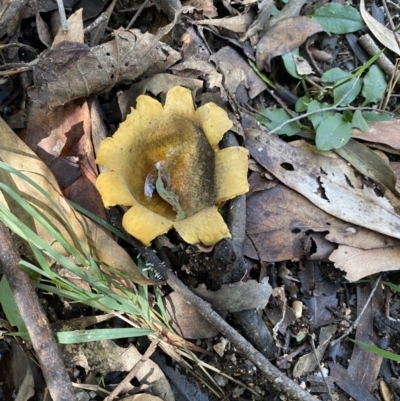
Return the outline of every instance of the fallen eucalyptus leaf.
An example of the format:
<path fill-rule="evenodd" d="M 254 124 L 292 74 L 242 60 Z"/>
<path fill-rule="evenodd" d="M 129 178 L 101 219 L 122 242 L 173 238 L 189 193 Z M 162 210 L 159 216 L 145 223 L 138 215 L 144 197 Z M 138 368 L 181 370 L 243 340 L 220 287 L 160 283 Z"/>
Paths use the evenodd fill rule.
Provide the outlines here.
<path fill-rule="evenodd" d="M 384 26 L 371 16 L 367 11 L 365 7 L 365 0 L 360 0 L 360 11 L 363 18 L 366 24 L 371 31 L 374 35 L 380 42 L 384 46 L 388 48 L 398 55 L 400 56 L 400 49 L 397 41 L 395 35 L 400 39 L 400 36 Z"/>
<path fill-rule="evenodd" d="M 366 250 L 343 245 L 340 245 L 339 248 L 332 253 L 329 259 L 335 264 L 335 267 L 346 272 L 346 278 L 350 281 L 357 281 L 370 275 L 385 271 L 392 271 L 400 269 L 400 246 Z"/>
<path fill-rule="evenodd" d="M 266 134 L 260 131 L 248 129 L 245 143 L 253 158 L 285 184 L 300 193 L 326 212 L 343 220 L 359 225 L 395 238 L 400 238 L 400 217 L 395 210 L 398 205 L 398 200 L 393 194 L 390 198 L 394 205 L 384 196 L 377 195 L 373 187 L 368 186 L 343 159 L 329 157 L 319 153 L 299 149 L 281 140 L 277 136 Z"/>

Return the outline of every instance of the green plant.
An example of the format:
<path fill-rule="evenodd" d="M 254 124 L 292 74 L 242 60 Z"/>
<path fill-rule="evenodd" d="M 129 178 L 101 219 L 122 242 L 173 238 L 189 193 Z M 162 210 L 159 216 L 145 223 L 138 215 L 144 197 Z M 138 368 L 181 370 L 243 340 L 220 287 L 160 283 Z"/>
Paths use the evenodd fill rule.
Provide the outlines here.
<path fill-rule="evenodd" d="M 386 113 L 377 111 L 373 108 L 365 105 L 379 102 L 384 96 L 387 86 L 385 75 L 374 63 L 383 51 L 378 53 L 363 65 L 353 74 L 336 67 L 325 72 L 321 77 L 322 83 L 318 90 L 313 92 L 307 85 L 304 77 L 297 73 L 293 55 L 298 55 L 298 49 L 282 56 L 286 70 L 293 78 L 301 80 L 305 94 L 297 100 L 294 112 L 276 106 L 262 109 L 256 117 L 258 121 L 269 129 L 271 133 L 290 136 L 299 134 L 301 130 L 314 131 L 316 144 L 319 150 L 327 151 L 345 146 L 351 137 L 352 129 L 357 128 L 364 131 L 368 129 L 368 123 L 394 119 Z M 264 74 L 258 71 L 254 63 L 249 62 L 255 71 L 270 87 L 274 88 L 273 82 Z M 308 119 L 311 124 L 305 125 L 300 124 L 301 119 Z M 352 106 L 355 101 L 361 102 L 360 107 Z"/>
<path fill-rule="evenodd" d="M 0 220 L 17 235 L 26 241 L 32 251 L 35 261 L 21 260 L 20 267 L 36 278 L 35 283 L 37 288 L 65 297 L 73 302 L 80 302 L 107 313 L 113 312 L 126 321 L 133 328 L 119 329 L 108 329 L 65 332 L 55 333 L 60 343 L 70 343 L 147 335 L 156 336 L 159 329 L 171 331 L 160 293 L 157 287 L 154 288 L 158 310 L 149 305 L 148 296 L 148 287 L 132 285 L 128 288 L 123 286 L 120 279 L 128 280 L 122 273 L 114 271 L 93 257 L 87 248 L 78 249 L 64 238 L 35 207 L 9 186 L 0 181 L 0 190 L 20 205 L 30 216 L 41 224 L 64 248 L 64 254 L 54 248 L 41 238 L 0 202 Z M 9 320 L 18 327 L 19 332 L 15 334 L 28 338 L 17 309 L 10 294 L 8 284 L 4 276 L 0 284 L 0 302 Z M 49 200 L 65 226 L 73 232 L 61 208 L 44 190 L 22 173 L 1 162 L 0 168 L 17 175 L 43 194 Z M 53 264 L 66 268 L 78 278 L 89 284 L 90 290 L 83 288 L 70 280 L 59 275 L 52 268 Z M 102 225 L 110 229 L 122 238 L 128 240 L 125 235 L 103 221 Z M 144 260 L 138 259 L 138 266 L 142 269 L 146 268 Z M 128 313 L 131 319 L 123 317 L 123 313 Z"/>

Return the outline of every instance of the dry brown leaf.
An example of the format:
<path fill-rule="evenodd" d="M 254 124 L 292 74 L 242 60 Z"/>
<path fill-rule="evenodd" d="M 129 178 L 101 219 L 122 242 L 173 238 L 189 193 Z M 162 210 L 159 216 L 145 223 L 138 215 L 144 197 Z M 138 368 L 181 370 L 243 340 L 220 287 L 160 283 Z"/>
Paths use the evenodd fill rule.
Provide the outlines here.
<path fill-rule="evenodd" d="M 216 64 L 218 73 L 222 73 L 224 80 L 224 86 L 231 96 L 240 103 L 248 104 L 248 99 L 244 99 L 243 93 L 245 89 L 248 95 L 252 99 L 257 96 L 265 90 L 268 87 L 254 71 L 240 53 L 239 53 L 230 46 L 225 46 L 209 58 L 209 60 Z M 245 86 L 245 88 L 240 88 L 239 86 Z"/>
<path fill-rule="evenodd" d="M 257 45 L 256 54 L 256 64 L 258 69 L 270 71 L 270 63 L 273 57 L 285 54 L 297 48 L 301 45 L 312 35 L 319 32 L 324 31 L 324 28 L 316 21 L 304 16 L 297 16 L 283 19 L 279 21 L 272 27 L 268 31 L 260 40 Z"/>
<path fill-rule="evenodd" d="M 97 173 L 91 135 L 91 119 L 88 106 L 84 99 L 77 99 L 64 106 L 46 113 L 35 103 L 30 104 L 28 127 L 25 140 L 28 146 L 43 160 L 53 173 L 64 195 L 70 200 L 76 203 L 103 219 L 106 218 L 103 204 L 95 185 Z"/>
<path fill-rule="evenodd" d="M 255 259 L 259 259 L 253 244 L 258 248 L 262 260 L 272 262 L 281 261 L 301 257 L 307 254 L 307 248 L 308 240 L 313 241 L 316 247 L 316 252 L 308 256 L 315 260 L 326 259 L 336 247 L 335 244 L 342 244 L 367 249 L 381 248 L 393 246 L 400 246 L 399 240 L 384 235 L 338 219 L 330 215 L 314 205 L 306 198 L 293 190 L 280 184 L 271 189 L 256 193 L 247 199 L 247 210 L 246 231 L 248 235 L 245 241 L 244 255 Z"/>
<path fill-rule="evenodd" d="M 114 32 L 114 40 L 92 48 L 76 42 L 60 42 L 53 48 L 43 52 L 33 70 L 35 86 L 29 93 L 30 97 L 42 107 L 52 109 L 58 106 L 63 105 L 74 99 L 100 93 L 109 90 L 117 83 L 134 80 L 140 76 L 151 76 L 166 69 L 180 59 L 180 54 L 167 45 L 159 41 L 158 38 L 148 33 L 143 34 L 138 30 L 128 30 L 120 29 Z"/>
<path fill-rule="evenodd" d="M 186 2 L 185 3 L 186 6 L 191 6 L 195 7 L 196 10 L 204 12 L 202 13 L 209 18 L 213 18 L 217 16 L 218 14 L 217 10 L 213 3 L 213 0 L 190 0 Z"/>
<path fill-rule="evenodd" d="M 54 39 L 51 47 L 53 48 L 59 43 L 66 41 L 84 43 L 84 39 L 83 24 L 82 15 L 83 9 L 81 8 L 74 13 L 69 17 L 67 21 L 68 25 L 68 32 L 63 32 L 61 28 L 59 30 Z"/>
<path fill-rule="evenodd" d="M 47 198 L 22 179 L 0 170 L 0 181 L 19 191 L 22 196 L 28 201 L 72 244 L 78 249 L 83 246 L 90 250 L 93 256 L 106 264 L 127 275 L 132 281 L 142 284 L 151 284 L 150 280 L 143 276 L 126 251 L 117 244 L 105 231 L 90 220 L 79 214 L 71 208 L 63 196 L 53 175 L 47 167 L 31 149 L 21 141 L 2 119 L 0 119 L 0 160 L 22 172 L 34 181 L 51 196 L 54 201 L 60 206 L 78 239 L 78 243 L 74 243 L 73 238 Z M 5 195 L 6 205 L 18 218 L 43 239 L 62 253 L 66 253 L 62 247 L 48 232 L 42 225 L 35 221 L 14 202 Z"/>
<path fill-rule="evenodd" d="M 315 351 L 312 351 L 304 355 L 302 355 L 296 363 L 293 370 L 293 376 L 296 378 L 303 376 L 316 370 L 318 366 L 318 361 L 321 361 L 330 341 L 337 330 L 337 325 L 329 325 L 331 326 L 322 327 L 320 332 L 319 339 L 319 344 Z"/>
<path fill-rule="evenodd" d="M 392 271 L 400 269 L 400 246 L 386 248 L 365 250 L 348 246 L 342 245 L 333 252 L 329 259 L 334 263 L 336 268 L 340 269 L 346 272 L 346 278 L 350 281 L 356 281 L 373 274 L 385 271 Z"/>
<path fill-rule="evenodd" d="M 364 182 L 343 159 L 328 157 L 323 154 L 297 148 L 283 141 L 279 137 L 255 130 L 247 130 L 246 145 L 254 159 L 284 183 L 306 197 L 313 203 L 330 214 L 344 220 L 395 238 L 400 238 L 400 217 L 387 197 L 377 195 L 373 187 L 369 187 Z"/>
<path fill-rule="evenodd" d="M 213 19 L 202 20 L 196 21 L 193 23 L 200 25 L 217 26 L 238 33 L 242 33 L 246 32 L 252 21 L 255 15 L 251 12 L 248 13 L 229 18 Z"/>
<path fill-rule="evenodd" d="M 129 89 L 118 96 L 118 101 L 123 121 L 131 111 L 131 107 L 136 106 L 136 100 L 138 96 L 149 92 L 156 96 L 162 93 L 165 94 L 174 86 L 182 86 L 190 89 L 196 97 L 197 92 L 201 92 L 204 84 L 204 81 L 197 79 L 181 77 L 169 74 L 161 73 L 149 78 L 138 82 L 132 85 Z"/>
<path fill-rule="evenodd" d="M 164 298 L 167 313 L 171 321 L 170 322 L 171 326 L 177 334 L 186 339 L 201 339 L 215 337 L 218 333 L 218 329 L 209 323 L 203 315 L 193 306 L 187 303 L 178 292 L 175 291 Z"/>
<path fill-rule="evenodd" d="M 66 366 L 72 370 L 77 366 L 83 367 L 87 372 L 90 370 L 105 375 L 112 371 L 128 372 L 139 362 L 142 357 L 141 353 L 132 345 L 127 348 L 123 348 L 119 346 L 112 340 L 100 340 L 102 341 L 80 343 L 76 344 L 60 344 L 61 353 Z M 162 371 L 157 364 L 150 359 L 143 361 L 143 365 L 137 373 L 136 377 L 142 385 L 150 385 L 153 393 L 158 396 L 162 396 L 164 401 L 174 401 L 174 395 L 167 379 Z M 66 329 L 61 328 L 61 331 Z"/>
<path fill-rule="evenodd" d="M 396 34 L 400 41 L 400 36 L 392 31 L 381 24 L 370 15 L 365 8 L 365 4 L 364 0 L 360 0 L 360 12 L 364 21 L 375 37 L 379 40 L 381 44 L 388 48 L 398 55 L 400 55 L 400 49 L 397 41 L 395 38 Z"/>
<path fill-rule="evenodd" d="M 369 129 L 364 132 L 357 129 L 353 129 L 352 133 L 352 137 L 375 143 L 381 143 L 389 146 L 395 149 L 400 149 L 400 138 L 399 134 L 400 130 L 400 120 L 395 120 L 393 121 L 386 121 L 371 123 L 369 125 Z"/>

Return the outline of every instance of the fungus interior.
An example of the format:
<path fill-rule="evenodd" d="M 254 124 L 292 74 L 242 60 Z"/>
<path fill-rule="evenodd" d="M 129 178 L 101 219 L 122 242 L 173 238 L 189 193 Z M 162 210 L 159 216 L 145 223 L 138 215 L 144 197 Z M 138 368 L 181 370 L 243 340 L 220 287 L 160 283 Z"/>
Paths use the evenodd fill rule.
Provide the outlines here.
<path fill-rule="evenodd" d="M 216 201 L 215 168 L 215 153 L 202 130 L 193 120 L 175 115 L 174 124 L 165 124 L 165 121 L 155 120 L 150 125 L 147 132 L 143 132 L 133 147 L 129 149 L 131 167 L 130 174 L 124 177 L 129 185 L 132 194 L 139 203 L 158 214 L 170 219 L 177 220 L 192 216 L 203 209 L 214 205 Z"/>

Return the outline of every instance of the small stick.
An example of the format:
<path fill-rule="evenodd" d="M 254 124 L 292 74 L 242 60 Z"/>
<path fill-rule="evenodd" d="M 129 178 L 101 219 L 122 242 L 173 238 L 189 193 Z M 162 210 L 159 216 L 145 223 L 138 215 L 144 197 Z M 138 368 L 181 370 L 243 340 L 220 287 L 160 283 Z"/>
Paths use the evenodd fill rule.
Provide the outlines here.
<path fill-rule="evenodd" d="M 322 370 L 320 363 L 320 361 L 317 354 L 314 339 L 315 339 L 315 335 L 314 333 L 310 335 L 310 342 L 312 347 L 313 353 L 317 362 L 318 368 L 323 380 L 327 390 L 329 397 L 331 401 L 334 401 L 334 398 L 332 394 L 324 373 Z"/>
<path fill-rule="evenodd" d="M 59 12 L 61 28 L 64 33 L 68 32 L 68 26 L 65 11 L 63 3 L 63 0 L 57 0 L 57 4 Z"/>
<path fill-rule="evenodd" d="M 130 29 L 136 20 L 147 5 L 149 2 L 149 0 L 145 0 L 136 12 L 132 19 L 131 20 L 126 28 L 126 29 Z"/>
<path fill-rule="evenodd" d="M 380 274 L 373 288 L 372 289 L 367 301 L 363 307 L 357 318 L 355 320 L 345 332 L 342 336 L 331 342 L 330 345 L 333 346 L 337 343 L 339 342 L 350 334 L 352 330 L 356 328 L 363 314 L 370 303 L 375 292 L 381 280 L 381 276 Z"/>
<path fill-rule="evenodd" d="M 228 339 L 233 343 L 240 353 L 241 353 L 264 373 L 267 379 L 275 389 L 288 395 L 288 397 L 295 401 L 317 401 L 314 397 L 296 383 L 290 379 L 270 362 L 263 354 L 258 351 L 223 319 L 213 310 L 210 304 L 196 295 L 188 288 L 170 271 L 163 266 L 161 261 L 151 248 L 146 248 L 137 240 L 131 237 L 131 242 L 148 263 L 151 263 L 156 270 L 166 279 L 169 286 L 180 294 L 185 301 L 193 306 Z"/>
<path fill-rule="evenodd" d="M 153 340 L 149 346 L 146 351 L 137 363 L 133 367 L 129 373 L 115 388 L 109 395 L 109 396 L 104 399 L 104 401 L 113 401 L 130 381 L 135 377 L 144 364 L 156 350 L 158 344 L 158 340 Z"/>

